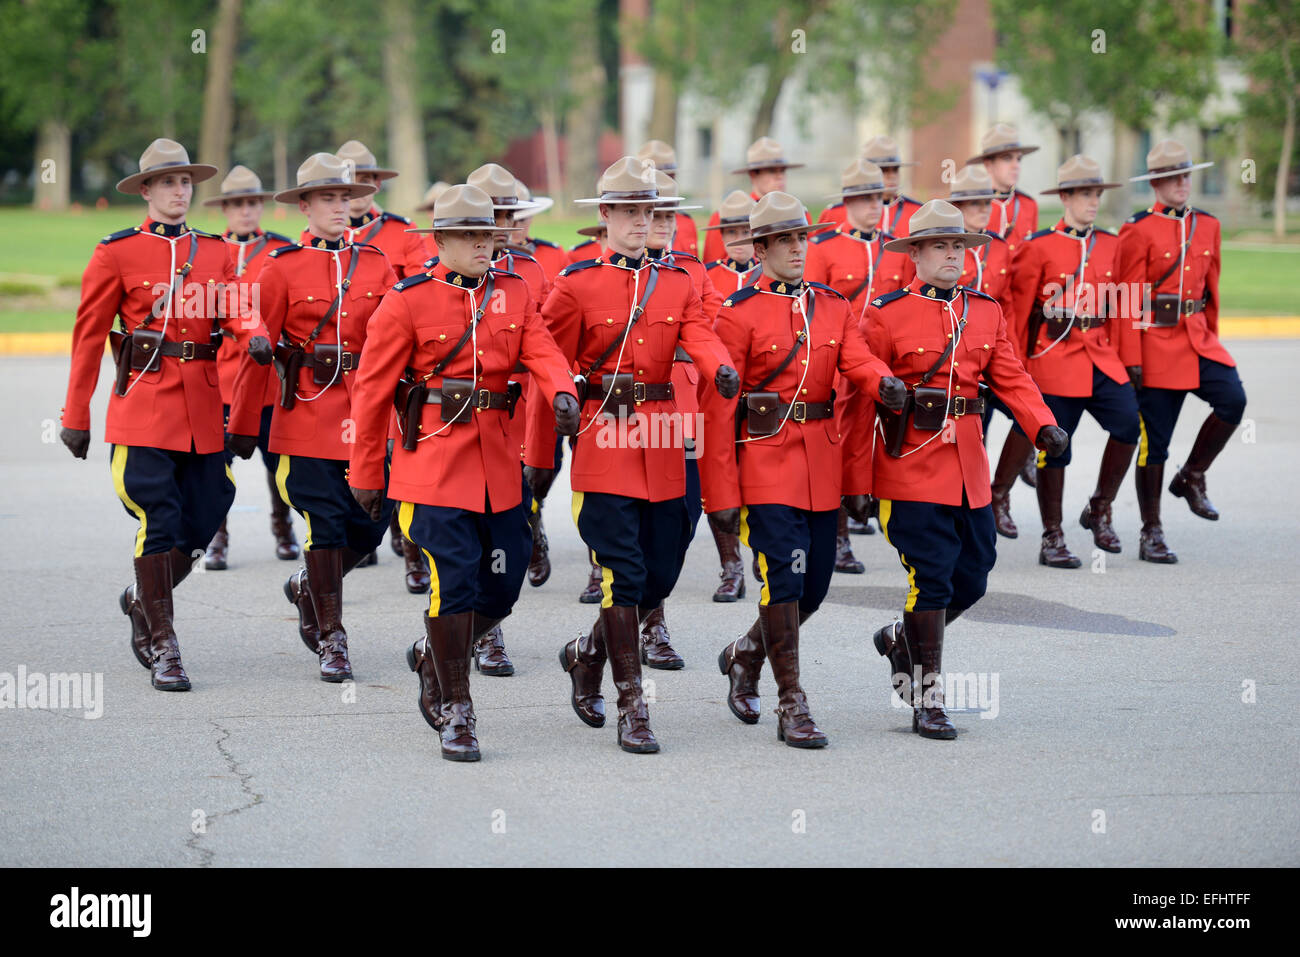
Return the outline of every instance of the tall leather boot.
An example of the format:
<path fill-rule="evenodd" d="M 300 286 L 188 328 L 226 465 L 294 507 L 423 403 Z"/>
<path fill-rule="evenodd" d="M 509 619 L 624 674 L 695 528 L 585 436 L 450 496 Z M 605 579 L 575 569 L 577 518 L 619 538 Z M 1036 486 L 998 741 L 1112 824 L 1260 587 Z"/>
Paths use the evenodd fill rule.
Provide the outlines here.
<path fill-rule="evenodd" d="M 1027 458 L 1033 451 L 1033 445 L 1027 437 L 1013 429 L 1008 434 L 992 477 L 991 486 L 993 516 L 998 534 L 1013 539 L 1018 537 L 1018 529 L 1011 516 L 1009 498 L 1011 489 Z"/>
<path fill-rule="evenodd" d="M 418 710 L 427 723 L 436 731 L 441 731 L 442 723 L 441 707 L 442 705 L 441 694 L 432 655 L 428 644 L 429 618 L 425 615 L 426 635 L 417 640 L 406 652 L 406 660 L 411 671 L 417 674 L 419 682 Z"/>
<path fill-rule="evenodd" d="M 957 733 L 944 709 L 944 681 L 942 669 L 942 649 L 946 615 L 946 609 L 904 613 L 904 628 L 921 671 L 921 686 L 916 689 L 918 697 L 914 697 L 913 730 L 924 737 L 945 740 L 956 739 Z M 1043 470 L 1039 470 L 1039 489 L 1042 484 Z"/>
<path fill-rule="evenodd" d="M 759 619 L 762 643 L 771 666 L 778 690 L 778 738 L 789 746 L 799 748 L 820 748 L 829 744 L 826 735 L 817 728 L 810 713 L 806 697 L 799 680 L 799 630 L 800 614 L 797 601 L 759 606 Z"/>
<path fill-rule="evenodd" d="M 1057 568 L 1077 568 L 1081 566 L 1081 560 L 1069 550 L 1061 525 L 1062 519 L 1062 504 L 1065 468 L 1044 468 L 1038 470 L 1037 494 L 1043 526 L 1043 531 L 1039 557 L 1039 564 Z"/>
<path fill-rule="evenodd" d="M 671 647 L 669 634 L 665 623 L 663 602 L 642 616 L 641 663 L 657 670 L 679 670 L 684 668 L 684 659 Z"/>
<path fill-rule="evenodd" d="M 527 574 L 529 584 L 533 587 L 541 587 L 549 578 L 552 570 L 549 554 L 549 542 L 543 525 L 540 501 L 529 515 L 528 520 L 532 535 L 532 549 Z"/>
<path fill-rule="evenodd" d="M 836 555 L 834 571 L 852 574 L 865 574 L 865 566 L 853 555 L 848 530 L 848 512 L 842 505 L 838 513 L 836 549 Z"/>
<path fill-rule="evenodd" d="M 299 622 L 298 627 L 300 637 L 306 647 L 314 654 L 319 654 L 320 632 L 308 585 L 307 568 L 303 567 L 288 578 L 282 587 L 287 600 L 297 609 Z"/>
<path fill-rule="evenodd" d="M 403 557 L 404 553 L 402 543 L 404 537 L 401 529 L 398 511 L 395 507 L 390 520 L 390 546 L 394 554 L 398 557 Z"/>
<path fill-rule="evenodd" d="M 475 732 L 476 722 L 470 691 L 469 672 L 469 655 L 473 639 L 472 628 L 473 611 L 426 619 L 427 639 L 442 697 L 440 712 L 441 755 L 444 759 L 454 761 L 479 761 L 481 756 Z"/>
<path fill-rule="evenodd" d="M 1134 470 L 1140 514 L 1143 522 L 1139 541 L 1139 559 L 1154 563 L 1172 564 L 1177 562 L 1177 555 L 1166 545 L 1161 524 L 1160 501 L 1163 490 L 1164 463 L 1154 465 L 1139 466 Z"/>
<path fill-rule="evenodd" d="M 487 618 L 475 612 L 473 627 L 473 667 L 484 675 L 504 677 L 513 675 L 516 671 L 505 650 L 503 636 L 499 623 L 502 619 Z"/>
<path fill-rule="evenodd" d="M 588 583 L 579 597 L 580 603 L 600 603 L 603 597 L 601 588 L 602 574 L 601 566 L 596 563 L 594 556 L 589 550 L 590 571 Z"/>
<path fill-rule="evenodd" d="M 430 590 L 431 584 L 430 574 L 419 546 L 402 536 L 400 540 L 405 565 L 404 574 L 405 587 L 411 594 L 419 594 L 426 593 Z"/>
<path fill-rule="evenodd" d="M 1120 553 L 1122 549 L 1120 541 L 1113 528 L 1111 507 L 1120 485 L 1130 465 L 1136 445 L 1118 442 L 1113 437 L 1108 439 L 1101 462 L 1096 490 L 1081 514 L 1080 523 L 1084 529 L 1092 530 L 1095 546 L 1109 553 Z"/>
<path fill-rule="evenodd" d="M 711 598 L 714 602 L 731 603 L 743 598 L 745 594 L 745 581 L 743 560 L 741 556 L 739 536 L 719 529 L 709 522 L 721 564 L 721 583 Z"/>
<path fill-rule="evenodd" d="M 738 719 L 747 724 L 756 724 L 760 718 L 760 697 L 758 691 L 758 683 L 766 656 L 762 641 L 761 621 L 757 619 L 747 633 L 722 649 L 718 657 L 720 672 L 730 680 L 727 701 L 729 709 Z"/>
<path fill-rule="evenodd" d="M 342 623 L 342 607 L 343 549 L 310 549 L 305 554 L 308 590 L 315 613 L 319 632 L 318 647 L 321 680 L 334 683 L 345 681 L 353 677 L 348 655 L 347 636 Z"/>
<path fill-rule="evenodd" d="M 1031 452 L 1022 465 L 1019 478 L 1029 487 L 1035 488 L 1037 484 L 1037 457 L 1036 450 Z"/>
<path fill-rule="evenodd" d="M 276 542 L 276 557 L 281 560 L 290 561 L 299 559 L 301 551 L 292 527 L 289 507 L 280 494 L 274 473 L 267 471 L 267 479 L 271 499 L 270 512 L 270 520 L 271 530 Z"/>
<path fill-rule="evenodd" d="M 571 704 L 579 719 L 591 727 L 603 727 L 606 719 L 605 706 L 601 690 L 604 668 L 607 658 L 603 629 L 604 617 L 598 617 L 589 634 L 577 638 L 562 647 L 559 654 L 561 667 L 570 675 L 572 685 Z"/>
<path fill-rule="evenodd" d="M 873 642 L 878 653 L 889 661 L 891 685 L 893 689 L 906 704 L 911 704 L 914 700 L 915 690 L 915 665 L 918 663 L 905 631 L 905 627 L 903 621 L 895 621 L 879 629 L 873 636 Z"/>
<path fill-rule="evenodd" d="M 628 606 L 601 607 L 600 615 L 614 683 L 618 696 L 618 710 L 617 738 L 620 748 L 631 753 L 653 753 L 659 751 L 659 745 L 650 727 L 648 711 L 642 690 L 639 623 L 637 608 Z"/>
<path fill-rule="evenodd" d="M 1169 491 L 1176 496 L 1184 498 L 1194 514 L 1209 520 L 1218 520 L 1220 515 L 1206 495 L 1205 472 L 1225 446 L 1237 427 L 1228 423 L 1211 413 L 1203 423 L 1186 462 L 1176 474 L 1169 487 Z"/>
<path fill-rule="evenodd" d="M 205 570 L 226 570 L 228 566 L 228 540 L 227 521 L 224 517 L 222 522 L 207 548 L 204 558 Z"/>
<path fill-rule="evenodd" d="M 119 605 L 123 613 L 129 617 L 132 625 L 131 648 L 134 657 L 145 669 L 152 669 L 151 643 L 148 624 L 140 597 L 138 582 L 134 582 L 125 588 L 119 597 Z M 195 561 L 181 549 L 173 548 L 167 554 L 171 573 L 172 591 L 193 571 Z"/>
<path fill-rule="evenodd" d="M 171 557 L 169 553 L 137 557 L 134 562 L 139 599 L 147 622 L 150 646 L 151 683 L 155 689 L 162 691 L 189 691 L 191 685 L 182 663 L 178 643 L 173 626 L 173 585 Z"/>

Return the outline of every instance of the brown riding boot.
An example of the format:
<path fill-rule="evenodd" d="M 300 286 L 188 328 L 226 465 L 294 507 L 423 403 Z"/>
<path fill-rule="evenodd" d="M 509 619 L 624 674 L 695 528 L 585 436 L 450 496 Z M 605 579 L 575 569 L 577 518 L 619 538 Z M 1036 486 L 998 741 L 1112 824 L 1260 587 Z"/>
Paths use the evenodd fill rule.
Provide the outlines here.
<path fill-rule="evenodd" d="M 664 619 L 664 609 L 662 601 L 657 607 L 645 614 L 642 620 L 641 663 L 657 670 L 679 670 L 684 668 L 684 659 L 671 647 L 669 634 Z"/>
<path fill-rule="evenodd" d="M 578 717 L 590 727 L 603 727 L 606 719 L 604 700 L 601 691 L 604 667 L 607 659 L 603 629 L 603 618 L 598 617 L 589 634 L 573 640 L 562 647 L 559 654 L 561 666 L 570 675 L 572 685 L 571 704 Z"/>
<path fill-rule="evenodd" d="M 1062 519 L 1062 504 L 1065 468 L 1045 467 L 1038 470 L 1037 494 L 1043 526 L 1043 531 L 1039 557 L 1039 564 L 1057 568 L 1079 568 L 1083 562 L 1069 550 L 1061 525 Z"/>
<path fill-rule="evenodd" d="M 579 597 L 580 603 L 601 603 L 603 596 L 601 587 L 602 577 L 602 568 L 596 562 L 589 551 L 590 571 L 588 583 Z"/>
<path fill-rule="evenodd" d="M 189 691 L 191 685 L 182 663 L 178 644 L 173 625 L 173 581 L 171 552 L 138 557 L 134 560 L 139 600 L 148 626 L 151 680 L 153 687 L 161 691 Z"/>
<path fill-rule="evenodd" d="M 426 636 L 416 640 L 406 653 L 406 660 L 411 671 L 417 674 L 419 683 L 418 710 L 427 723 L 436 731 L 440 731 L 442 726 L 440 689 L 432 656 L 429 650 L 427 635 L 430 619 L 425 615 L 426 629 Z"/>
<path fill-rule="evenodd" d="M 853 555 L 848 530 L 848 514 L 845 508 L 841 506 L 838 513 L 836 552 L 834 571 L 852 574 L 865 574 L 865 566 Z"/>
<path fill-rule="evenodd" d="M 475 670 L 487 676 L 510 676 L 515 673 L 515 669 L 505 650 L 503 636 L 499 623 L 502 619 L 485 618 L 474 612 L 473 632 L 474 636 L 473 653 L 473 663 Z"/>
<path fill-rule="evenodd" d="M 228 566 L 228 535 L 226 518 L 223 518 L 221 524 L 207 547 L 204 559 L 205 570 L 226 570 Z"/>
<path fill-rule="evenodd" d="M 405 564 L 404 579 L 406 589 L 413 594 L 420 594 L 428 592 L 431 586 L 430 572 L 426 566 L 424 558 L 420 548 L 403 536 L 400 541 Z"/>
<path fill-rule="evenodd" d="M 1021 468 L 1019 475 L 1020 479 L 1028 486 L 1035 489 L 1037 485 L 1037 453 L 1034 449 L 1026 459 Z"/>
<path fill-rule="evenodd" d="M 1029 439 L 1013 428 L 1008 434 L 994 472 L 991 483 L 992 505 L 995 527 L 998 534 L 1013 539 L 1018 537 L 1018 529 L 1011 517 L 1009 498 L 1011 489 L 1026 460 L 1026 456 L 1033 452 L 1033 446 Z"/>
<path fill-rule="evenodd" d="M 945 740 L 956 739 L 957 731 L 944 711 L 944 679 L 942 669 L 942 646 L 947 610 L 941 610 L 904 613 L 904 629 L 921 669 L 921 686 L 916 689 L 917 695 L 913 700 L 913 730 L 924 737 Z M 1039 489 L 1041 490 L 1044 470 L 1039 469 Z"/>
<path fill-rule="evenodd" d="M 737 718 L 747 724 L 756 724 L 760 718 L 760 697 L 758 691 L 758 683 L 765 658 L 760 620 L 756 620 L 747 633 L 724 648 L 719 654 L 718 663 L 721 673 L 729 679 L 728 707 Z"/>
<path fill-rule="evenodd" d="M 404 555 L 402 544 L 404 537 L 400 525 L 398 510 L 394 508 L 390 521 L 390 546 L 395 556 L 400 557 Z"/>
<path fill-rule="evenodd" d="M 721 583 L 711 598 L 714 602 L 731 603 L 743 598 L 745 594 L 745 581 L 743 560 L 741 556 L 739 536 L 725 531 L 721 531 L 709 523 L 721 563 Z"/>
<path fill-rule="evenodd" d="M 873 642 L 878 653 L 888 659 L 891 671 L 891 686 L 896 694 L 907 704 L 913 703 L 915 692 L 915 674 L 914 669 L 917 662 L 907 639 L 903 621 L 896 621 L 879 629 L 873 636 Z"/>
<path fill-rule="evenodd" d="M 771 666 L 778 690 L 778 739 L 795 748 L 820 748 L 829 744 L 826 735 L 817 728 L 810 713 L 806 697 L 799 681 L 799 626 L 800 614 L 797 601 L 759 606 L 759 619 L 762 643 Z"/>
<path fill-rule="evenodd" d="M 442 699 L 440 713 L 441 723 L 440 732 L 442 758 L 453 761 L 478 761 L 481 757 L 475 732 L 476 720 L 470 695 L 469 658 L 473 640 L 472 627 L 473 611 L 426 619 L 428 647 L 432 657 Z"/>
<path fill-rule="evenodd" d="M 1145 466 L 1139 465 L 1135 470 L 1135 476 L 1140 514 L 1143 522 L 1139 541 L 1139 559 L 1154 563 L 1172 564 L 1177 562 L 1177 555 L 1167 545 L 1164 538 L 1160 513 L 1160 501 L 1163 490 L 1164 463 Z"/>
<path fill-rule="evenodd" d="M 617 740 L 621 749 L 633 753 L 653 753 L 659 751 L 659 745 L 649 725 L 649 716 L 642 690 L 639 623 L 637 608 L 628 606 L 611 606 L 600 610 L 604 636 L 615 687 L 618 693 L 618 710 Z"/>
<path fill-rule="evenodd" d="M 289 505 L 282 499 L 274 474 L 268 471 L 267 475 L 269 491 L 271 496 L 270 519 L 271 530 L 276 542 L 276 557 L 281 560 L 289 561 L 299 559 L 301 551 L 292 528 Z"/>
<path fill-rule="evenodd" d="M 353 677 L 348 655 L 347 636 L 342 623 L 342 586 L 344 549 L 309 549 L 305 554 L 308 589 L 319 629 L 318 650 L 321 680 L 334 683 L 345 681 Z"/>
<path fill-rule="evenodd" d="M 528 520 L 532 535 L 532 549 L 527 572 L 528 583 L 533 587 L 541 587 L 549 578 L 552 570 L 549 554 L 549 543 L 543 524 L 540 503 L 535 503 L 533 511 L 530 512 Z"/>
<path fill-rule="evenodd" d="M 1203 518 L 1214 521 L 1218 520 L 1219 514 L 1206 494 L 1205 472 L 1225 446 L 1236 428 L 1211 413 L 1204 422 L 1185 464 L 1176 474 L 1169 486 L 1169 491 L 1176 496 L 1184 498 L 1193 513 Z"/>
<path fill-rule="evenodd" d="M 1113 528 L 1111 507 L 1115 496 L 1131 462 L 1136 445 L 1121 443 L 1109 437 L 1101 462 L 1096 490 L 1081 514 L 1080 523 L 1084 529 L 1092 530 L 1095 546 L 1109 553 L 1120 553 L 1122 549 L 1120 541 Z"/>
<path fill-rule="evenodd" d="M 288 578 L 282 588 L 288 602 L 296 607 L 299 620 L 298 628 L 301 640 L 308 649 L 315 654 L 319 653 L 320 633 L 311 597 L 306 567 L 300 569 Z"/>
<path fill-rule="evenodd" d="M 144 668 L 151 669 L 152 665 L 151 644 L 148 624 L 140 597 L 138 582 L 133 582 L 124 589 L 119 598 L 119 605 L 123 613 L 132 620 L 131 649 L 134 656 Z M 167 554 L 171 571 L 172 591 L 193 571 L 195 563 L 193 559 L 180 549 L 173 548 Z"/>

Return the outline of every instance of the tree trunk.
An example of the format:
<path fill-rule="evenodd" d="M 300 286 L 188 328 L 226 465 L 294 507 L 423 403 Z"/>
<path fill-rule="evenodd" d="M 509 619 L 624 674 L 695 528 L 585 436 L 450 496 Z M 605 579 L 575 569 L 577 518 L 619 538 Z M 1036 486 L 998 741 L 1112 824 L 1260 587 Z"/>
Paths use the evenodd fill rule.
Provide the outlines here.
<path fill-rule="evenodd" d="M 288 163 L 288 130 L 282 122 L 273 128 L 273 170 L 275 187 L 277 191 L 289 188 L 294 184 L 290 182 Z"/>
<path fill-rule="evenodd" d="M 57 120 L 51 119 L 43 122 L 38 133 L 34 157 L 34 187 L 33 208 L 42 211 L 56 211 L 68 209 L 72 174 L 71 161 L 71 136 L 69 126 Z"/>
<path fill-rule="evenodd" d="M 790 58 L 781 57 L 771 65 L 768 70 L 762 93 L 751 129 L 751 142 L 770 134 L 777 104 L 784 85 L 790 73 Z"/>
<path fill-rule="evenodd" d="M 1285 237 L 1286 225 L 1286 203 L 1291 161 L 1294 149 L 1296 118 L 1296 78 L 1290 56 L 1291 37 L 1284 33 L 1279 44 L 1286 86 L 1285 107 L 1285 118 L 1278 167 L 1275 182 L 1273 209 L 1275 238 L 1280 240 Z"/>
<path fill-rule="evenodd" d="M 231 161 L 230 149 L 234 117 L 233 110 L 232 77 L 235 51 L 238 43 L 240 0 L 220 0 L 208 55 L 198 151 L 198 161 L 216 166 L 222 172 L 227 170 Z M 220 180 L 215 177 L 197 185 L 195 192 L 195 203 L 218 194 Z"/>
<path fill-rule="evenodd" d="M 390 181 L 388 200 L 394 210 L 409 215 L 421 201 L 427 181 L 427 158 L 423 139 L 422 118 L 416 85 L 416 23 L 410 0 L 385 0 L 383 11 L 386 37 L 383 71 L 388 103 L 389 160 L 402 175 Z"/>
<path fill-rule="evenodd" d="M 677 86 L 671 74 L 664 70 L 656 69 L 654 75 L 652 112 L 650 118 L 647 139 L 659 139 L 675 146 L 677 126 L 679 96 Z"/>
<path fill-rule="evenodd" d="M 574 196 L 591 195 L 600 172 L 598 168 L 598 147 L 602 124 L 602 108 L 606 78 L 599 59 L 595 23 L 590 21 L 578 25 L 572 40 L 573 85 L 574 99 L 565 119 L 566 148 L 564 185 L 567 193 Z"/>
<path fill-rule="evenodd" d="M 1122 222 L 1131 214 L 1134 206 L 1134 196 L 1133 189 L 1127 182 L 1132 169 L 1136 144 L 1137 132 L 1122 121 L 1116 120 L 1113 125 L 1112 138 L 1112 154 L 1110 174 L 1116 182 L 1125 183 L 1124 187 L 1117 190 L 1107 190 L 1103 198 L 1103 208 L 1106 218 L 1113 222 Z"/>
<path fill-rule="evenodd" d="M 561 215 L 568 215 L 569 211 L 567 200 L 568 196 L 563 179 L 560 161 L 558 129 L 553 99 L 548 99 L 548 105 L 540 111 L 546 183 L 546 188 Z"/>

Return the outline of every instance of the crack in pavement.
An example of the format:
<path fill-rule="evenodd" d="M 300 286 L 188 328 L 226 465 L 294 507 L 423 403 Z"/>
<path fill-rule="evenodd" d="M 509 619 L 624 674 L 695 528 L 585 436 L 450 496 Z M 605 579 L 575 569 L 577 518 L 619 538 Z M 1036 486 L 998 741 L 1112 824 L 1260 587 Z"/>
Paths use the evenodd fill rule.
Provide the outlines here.
<path fill-rule="evenodd" d="M 199 845 L 202 837 L 206 834 L 209 827 L 218 819 L 232 817 L 264 802 L 264 795 L 254 790 L 251 784 L 253 775 L 242 768 L 226 745 L 232 734 L 231 730 L 214 721 L 209 721 L 223 735 L 215 741 L 217 749 L 225 761 L 229 771 L 238 778 L 241 791 L 251 799 L 249 802 L 230 809 L 205 816 L 203 829 L 186 840 L 186 847 L 195 852 L 200 858 L 198 866 L 203 868 L 212 866 L 216 851 Z"/>

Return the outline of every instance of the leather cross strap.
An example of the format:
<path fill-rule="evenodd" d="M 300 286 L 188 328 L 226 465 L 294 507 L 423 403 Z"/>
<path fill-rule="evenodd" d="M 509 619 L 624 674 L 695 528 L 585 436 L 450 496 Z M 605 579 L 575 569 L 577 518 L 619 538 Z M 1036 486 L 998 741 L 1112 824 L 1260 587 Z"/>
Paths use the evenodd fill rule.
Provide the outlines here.
<path fill-rule="evenodd" d="M 650 261 L 651 274 L 644 292 L 640 300 L 635 306 L 627 323 L 621 332 L 602 353 L 587 369 L 582 375 L 588 381 L 598 368 L 618 349 L 629 333 L 631 328 L 640 318 L 657 282 L 659 265 L 654 261 Z"/>
<path fill-rule="evenodd" d="M 790 364 L 807 337 L 805 330 L 800 330 L 796 336 L 794 346 L 778 366 L 760 381 L 756 386 L 749 390 L 745 394 L 761 392 Z M 815 307 L 815 292 L 810 290 L 806 315 L 807 327 L 811 328 Z"/>
<path fill-rule="evenodd" d="M 168 294 L 168 301 L 175 297 L 192 269 L 197 249 L 197 234 L 190 230 L 190 244 L 185 263 L 172 279 Z M 149 313 L 139 324 L 136 328 L 147 329 L 155 317 L 152 308 Z M 127 332 L 125 318 L 121 317 L 122 332 Z"/>
<path fill-rule="evenodd" d="M 334 314 L 339 308 L 343 294 L 350 286 L 351 278 L 355 270 L 359 256 L 356 248 L 354 245 L 351 250 L 351 256 L 348 268 L 345 276 L 336 295 L 331 302 L 326 312 L 305 341 L 304 345 L 315 341 Z"/>
<path fill-rule="evenodd" d="M 1154 295 L 1159 286 L 1175 272 L 1183 262 L 1195 232 L 1197 221 L 1195 211 L 1191 211 L 1189 215 L 1191 225 L 1186 238 L 1180 249 L 1180 256 L 1161 277 L 1152 284 L 1151 289 Z"/>
<path fill-rule="evenodd" d="M 918 385 L 924 387 L 943 365 L 951 354 L 967 322 L 966 317 L 970 300 L 963 294 L 963 310 L 954 336 L 950 338 L 945 349 L 941 354 L 938 360 L 919 380 Z"/>
<path fill-rule="evenodd" d="M 254 258 L 269 241 L 269 236 L 264 232 L 263 234 L 247 253 L 242 263 L 237 272 L 237 276 L 242 276 Z"/>
<path fill-rule="evenodd" d="M 470 323 L 460 338 L 453 346 L 451 350 L 442 358 L 424 378 L 426 380 L 441 373 L 446 366 L 455 358 L 469 340 L 477 325 L 481 320 L 494 291 L 494 277 L 490 271 L 483 287 L 484 292 L 482 300 L 473 315 Z"/>

